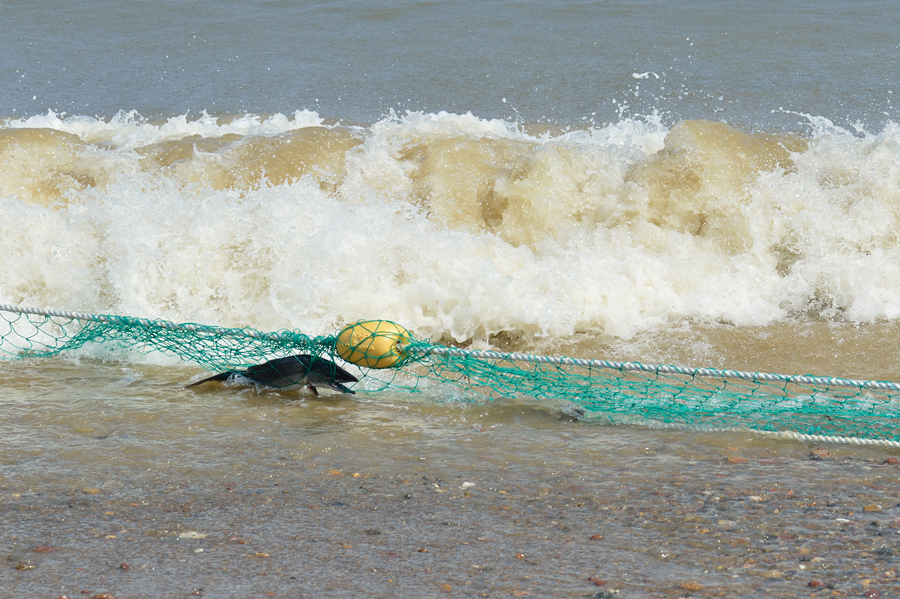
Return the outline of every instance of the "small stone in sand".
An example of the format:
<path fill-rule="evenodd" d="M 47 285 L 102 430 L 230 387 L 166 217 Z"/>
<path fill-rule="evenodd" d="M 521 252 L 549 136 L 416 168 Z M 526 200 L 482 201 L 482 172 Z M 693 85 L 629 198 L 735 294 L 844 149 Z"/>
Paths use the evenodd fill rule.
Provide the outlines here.
<path fill-rule="evenodd" d="M 829 451 L 824 448 L 817 448 L 811 452 L 810 457 L 811 460 L 821 460 L 828 459 L 833 457 Z"/>

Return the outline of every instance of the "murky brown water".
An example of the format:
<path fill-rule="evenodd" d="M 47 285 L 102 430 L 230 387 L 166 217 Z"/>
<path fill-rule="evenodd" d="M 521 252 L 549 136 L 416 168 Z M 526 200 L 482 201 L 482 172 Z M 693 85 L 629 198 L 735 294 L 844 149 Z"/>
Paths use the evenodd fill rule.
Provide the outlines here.
<path fill-rule="evenodd" d="M 900 322 L 890 321 L 862 324 L 805 319 L 787 321 L 767 326 L 735 326 L 724 324 L 693 323 L 645 331 L 628 340 L 607 336 L 586 335 L 553 339 L 531 346 L 526 350 L 549 355 L 587 356 L 627 361 L 695 366 L 788 374 L 811 374 L 855 379 L 900 381 L 900 357 L 897 340 L 900 335 Z"/>
<path fill-rule="evenodd" d="M 115 597 L 362 597 L 486 596 L 495 597 L 741 597 L 894 596 L 900 592 L 900 464 L 900 450 L 835 446 L 825 448 L 742 433 L 685 433 L 606 425 L 567 417 L 563 405 L 505 400 L 485 405 L 423 402 L 411 396 L 321 397 L 220 386 L 183 390 L 196 369 L 85 361 L 47 360 L 3 363 L 3 432 L 0 442 L 0 511 L 4 561 L 0 561 L 0 586 L 7 596 L 69 598 L 110 593 Z"/>

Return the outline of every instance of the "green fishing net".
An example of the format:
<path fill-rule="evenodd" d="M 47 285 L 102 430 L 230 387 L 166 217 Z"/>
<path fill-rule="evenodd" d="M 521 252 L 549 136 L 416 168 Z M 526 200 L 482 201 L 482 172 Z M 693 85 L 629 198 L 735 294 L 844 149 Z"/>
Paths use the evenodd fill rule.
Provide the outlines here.
<path fill-rule="evenodd" d="M 297 354 L 308 354 L 345 365 L 345 357 L 358 366 L 360 382 L 353 389 L 361 393 L 402 392 L 472 401 L 485 401 L 497 398 L 527 398 L 565 402 L 587 417 L 646 426 L 698 430 L 747 430 L 810 441 L 900 446 L 900 386 L 896 383 L 760 373 L 465 350 L 415 340 L 403 328 L 386 321 L 364 321 L 333 335 L 312 337 L 297 331 L 261 332 L 250 328 L 232 329 L 119 316 L 80 314 L 0 306 L 0 356 L 12 359 L 49 357 L 99 342 L 141 353 L 163 352 L 215 372 L 240 370 L 276 358 Z"/>

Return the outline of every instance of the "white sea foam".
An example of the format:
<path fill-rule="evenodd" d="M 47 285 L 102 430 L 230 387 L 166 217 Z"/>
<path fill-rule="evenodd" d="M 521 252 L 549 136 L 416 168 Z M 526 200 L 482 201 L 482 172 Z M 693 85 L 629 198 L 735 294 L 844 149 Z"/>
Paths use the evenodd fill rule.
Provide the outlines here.
<path fill-rule="evenodd" d="M 66 117 L 53 111 L 27 118 L 9 119 L 0 123 L 0 127 L 17 128 L 46 128 L 73 134 L 90 143 L 108 142 L 121 151 L 126 151 L 154 143 L 193 136 L 216 138 L 227 135 L 256 136 L 274 135 L 308 127 L 320 126 L 324 123 L 316 112 L 307 110 L 297 110 L 291 115 L 277 114 L 266 117 L 255 115 L 244 115 L 224 123 L 204 110 L 195 116 L 186 114 L 171 117 L 159 123 L 150 121 L 134 111 L 121 111 L 109 120 L 85 116 Z"/>
<path fill-rule="evenodd" d="M 794 315 L 865 322 L 900 317 L 900 126 L 892 123 L 880 132 L 846 131 L 816 118 L 807 140 L 752 136 L 717 123 L 685 122 L 668 129 L 657 117 L 625 120 L 600 128 L 530 135 L 516 123 L 443 113 L 392 115 L 366 129 L 324 125 L 316 113 L 298 112 L 291 116 L 240 116 L 222 124 L 210 115 L 174 117 L 156 124 L 123 112 L 110 121 L 48 114 L 5 123 L 0 158 L 3 162 L 0 235 L 4 241 L 0 298 L 6 303 L 276 329 L 286 327 L 322 334 L 357 318 L 387 318 L 401 322 L 423 337 L 478 341 L 504 330 L 549 337 L 596 330 L 622 337 L 687 319 L 763 325 Z M 201 147 L 202 139 L 222 142 Z M 34 129 L 62 132 L 51 136 Z"/>

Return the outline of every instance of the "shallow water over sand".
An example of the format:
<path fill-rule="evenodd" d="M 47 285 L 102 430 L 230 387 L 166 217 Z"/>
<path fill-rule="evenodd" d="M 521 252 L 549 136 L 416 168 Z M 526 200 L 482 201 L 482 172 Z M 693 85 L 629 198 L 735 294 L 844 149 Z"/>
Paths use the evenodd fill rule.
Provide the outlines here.
<path fill-rule="evenodd" d="M 182 390 L 196 369 L 57 359 L 8 363 L 4 367 L 5 434 L 0 440 L 0 508 L 3 512 L 5 561 L 0 568 L 0 586 L 24 597 L 111 593 L 116 597 L 246 596 L 317 597 L 527 596 L 547 597 L 807 596 L 815 587 L 838 596 L 859 596 L 867 589 L 878 589 L 883 598 L 900 591 L 896 568 L 900 547 L 900 468 L 897 450 L 835 446 L 824 448 L 745 433 L 693 433 L 650 430 L 571 419 L 562 405 L 510 400 L 481 404 L 419 402 L 414 396 L 327 397 L 222 386 Z"/>

